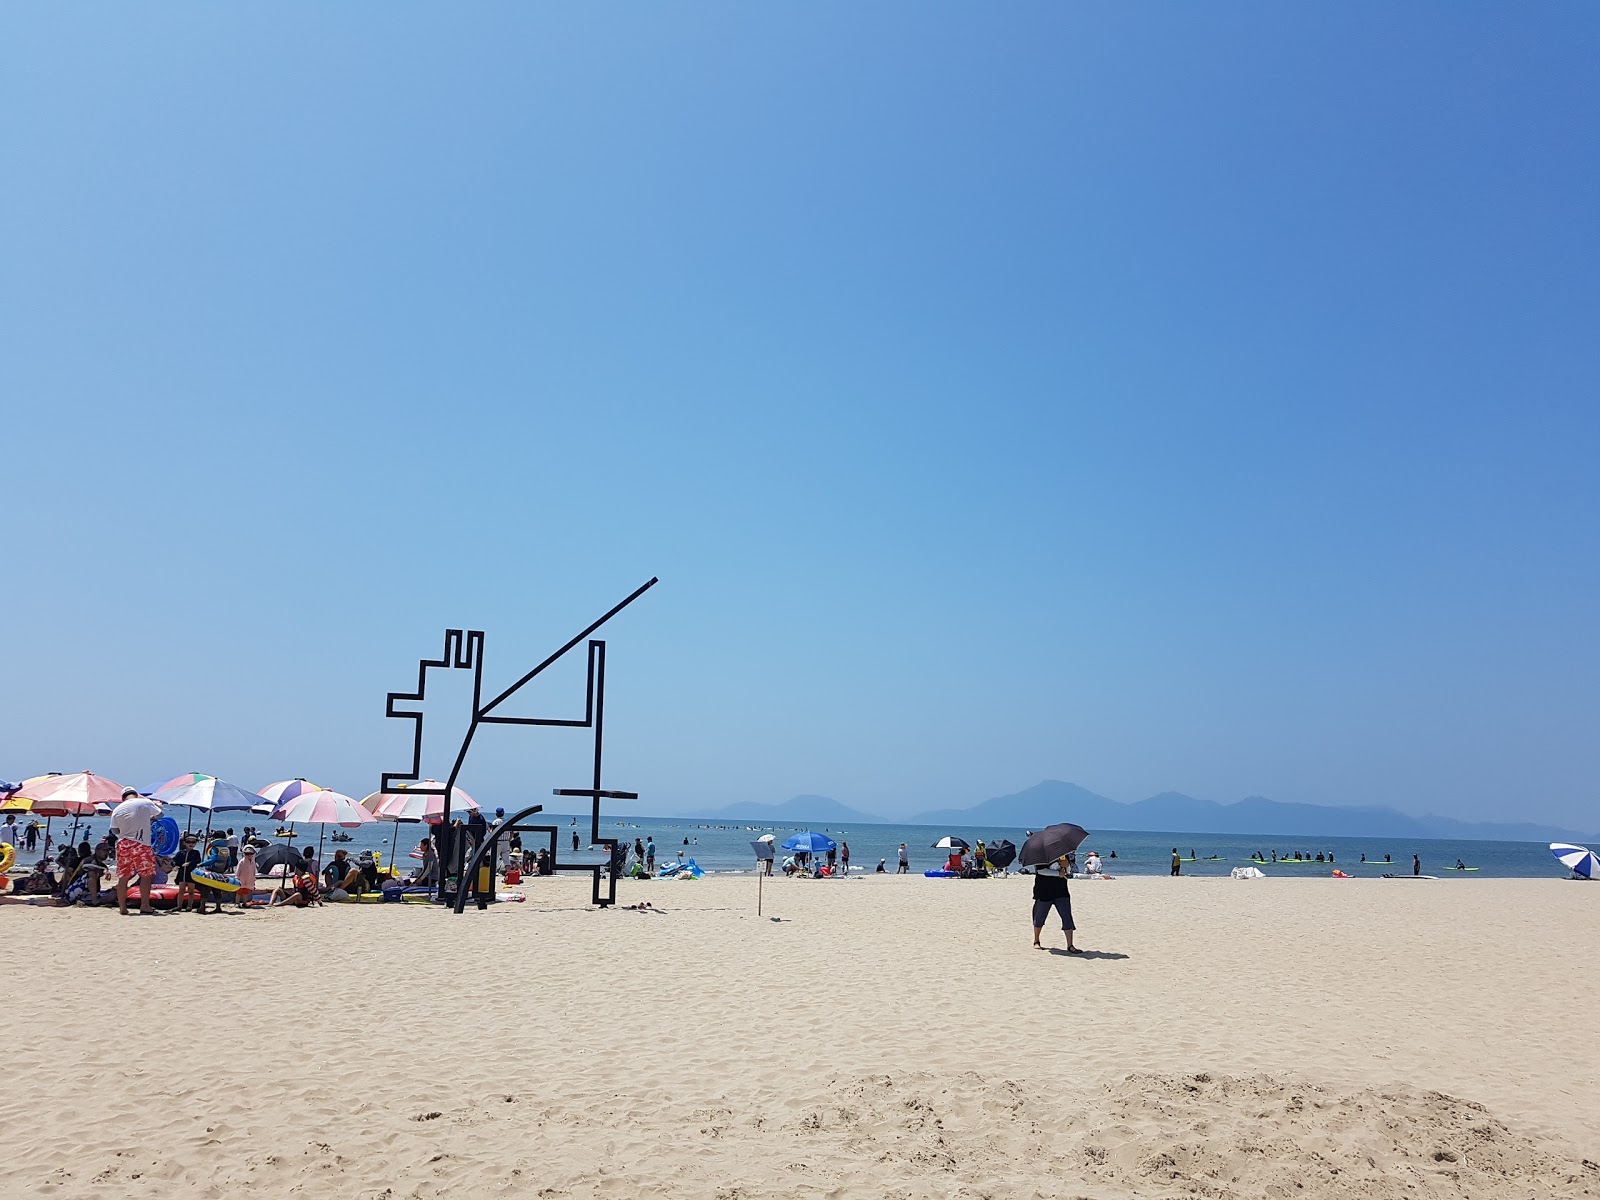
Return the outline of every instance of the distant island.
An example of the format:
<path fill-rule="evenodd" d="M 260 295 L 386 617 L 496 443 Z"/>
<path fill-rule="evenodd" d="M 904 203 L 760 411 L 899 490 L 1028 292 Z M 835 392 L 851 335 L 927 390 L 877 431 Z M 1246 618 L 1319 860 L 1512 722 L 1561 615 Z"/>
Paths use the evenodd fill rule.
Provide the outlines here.
<path fill-rule="evenodd" d="M 967 808 L 925 811 L 896 823 L 856 810 L 825 796 L 797 796 L 781 804 L 736 804 L 692 817 L 709 821 L 747 821 L 778 825 L 825 825 L 889 823 L 964 827 L 1037 828 L 1054 821 L 1071 820 L 1095 830 L 1299 836 L 1409 837 L 1436 839 L 1520 841 L 1595 840 L 1600 835 L 1532 822 L 1471 822 L 1435 815 L 1414 817 L 1385 806 L 1342 807 L 1280 802 L 1257 796 L 1226 805 L 1170 791 L 1135 803 L 1119 802 L 1069 782 L 1046 780 L 1019 793 L 991 798 Z"/>

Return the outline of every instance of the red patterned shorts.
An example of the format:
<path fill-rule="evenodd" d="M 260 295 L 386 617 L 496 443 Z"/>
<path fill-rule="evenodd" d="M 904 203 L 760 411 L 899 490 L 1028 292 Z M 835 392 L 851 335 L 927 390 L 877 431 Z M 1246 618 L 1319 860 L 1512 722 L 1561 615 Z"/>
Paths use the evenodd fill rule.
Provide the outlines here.
<path fill-rule="evenodd" d="M 124 838 L 117 841 L 116 854 L 117 872 L 119 879 L 126 880 L 137 874 L 142 880 L 154 881 L 156 870 L 155 856 L 152 848 L 128 838 Z"/>

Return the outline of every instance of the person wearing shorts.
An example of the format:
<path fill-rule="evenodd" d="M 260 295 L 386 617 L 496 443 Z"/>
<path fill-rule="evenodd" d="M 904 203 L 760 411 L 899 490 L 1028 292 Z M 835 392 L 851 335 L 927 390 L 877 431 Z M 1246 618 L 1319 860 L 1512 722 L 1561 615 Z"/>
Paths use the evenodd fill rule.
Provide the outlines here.
<path fill-rule="evenodd" d="M 139 880 L 140 915 L 152 915 L 151 892 L 156 872 L 156 862 L 152 844 L 151 822 L 162 813 L 160 803 L 140 796 L 136 789 L 124 788 L 121 801 L 111 814 L 111 830 L 116 836 L 117 894 L 120 914 L 128 916 L 127 897 L 129 882 L 136 875 Z"/>
<path fill-rule="evenodd" d="M 1036 869 L 1033 892 L 1033 947 L 1043 949 L 1040 939 L 1045 923 L 1052 908 L 1060 915 L 1068 954 L 1084 953 L 1074 946 L 1075 925 L 1072 914 L 1069 887 L 1070 863 L 1064 856 L 1058 860 L 1054 874 L 1043 868 Z"/>

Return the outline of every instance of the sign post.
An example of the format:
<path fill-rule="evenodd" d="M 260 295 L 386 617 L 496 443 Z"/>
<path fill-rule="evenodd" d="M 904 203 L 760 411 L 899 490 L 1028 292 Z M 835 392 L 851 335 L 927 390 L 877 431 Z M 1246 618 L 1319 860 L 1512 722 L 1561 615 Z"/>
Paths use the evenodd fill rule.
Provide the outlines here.
<path fill-rule="evenodd" d="M 758 840 L 750 843 L 756 855 L 758 880 L 758 916 L 762 915 L 762 910 L 764 878 L 770 869 L 769 865 L 774 859 L 774 848 L 772 843 Z"/>

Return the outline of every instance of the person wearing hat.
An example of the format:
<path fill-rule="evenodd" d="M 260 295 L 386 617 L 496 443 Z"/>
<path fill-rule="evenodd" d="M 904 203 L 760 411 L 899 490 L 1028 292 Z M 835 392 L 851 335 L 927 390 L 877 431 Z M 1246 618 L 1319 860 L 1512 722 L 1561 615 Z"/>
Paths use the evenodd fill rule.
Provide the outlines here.
<path fill-rule="evenodd" d="M 507 869 L 510 846 L 508 838 L 501 838 L 496 842 L 495 860 L 497 869 L 502 873 Z M 504 807 L 496 807 L 494 819 L 489 825 L 490 831 L 497 830 L 504 822 L 506 814 Z"/>
<path fill-rule="evenodd" d="M 242 907 L 248 904 L 255 887 L 257 876 L 256 856 L 257 848 L 247 842 L 240 848 L 240 857 L 235 874 L 241 886 L 236 894 L 238 904 Z"/>
<path fill-rule="evenodd" d="M 380 890 L 381 884 L 378 868 L 373 851 L 367 849 L 360 852 L 356 864 L 356 869 L 360 877 L 357 887 L 375 892 Z"/>
<path fill-rule="evenodd" d="M 150 889 L 156 880 L 156 853 L 150 842 L 150 823 L 161 815 L 161 804 L 139 795 L 139 788 L 122 788 L 122 802 L 111 810 L 111 832 L 117 836 L 117 911 L 128 916 L 128 884 L 136 875 L 139 880 L 139 916 L 155 916 L 155 909 L 150 907 Z"/>

